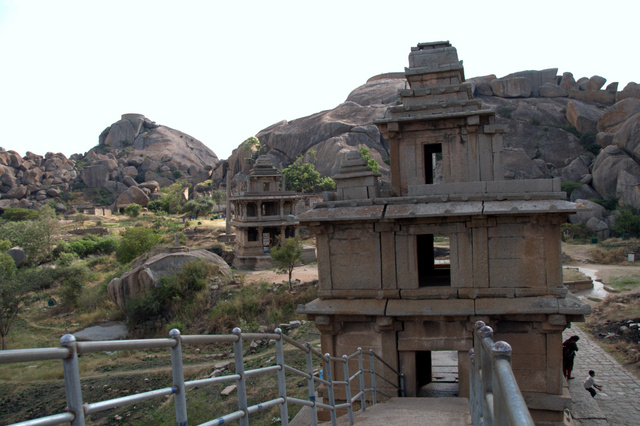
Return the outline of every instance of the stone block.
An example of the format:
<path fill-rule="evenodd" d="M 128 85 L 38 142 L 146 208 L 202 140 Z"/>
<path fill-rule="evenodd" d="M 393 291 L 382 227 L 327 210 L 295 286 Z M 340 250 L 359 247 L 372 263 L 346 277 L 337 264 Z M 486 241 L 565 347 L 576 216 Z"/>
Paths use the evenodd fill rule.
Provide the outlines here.
<path fill-rule="evenodd" d="M 552 212 L 555 213 L 574 213 L 576 209 L 574 204 L 568 201 L 560 200 L 525 200 L 521 201 L 488 201 L 484 203 L 484 214 L 516 214 Z"/>
<path fill-rule="evenodd" d="M 555 314 L 559 313 L 559 304 L 558 299 L 551 297 L 535 297 L 531 298 L 497 299 L 475 299 L 475 315 L 522 314 Z"/>
<path fill-rule="evenodd" d="M 408 188 L 408 195 L 411 196 L 447 195 L 456 194 L 479 194 L 487 192 L 486 187 L 487 182 L 478 181 L 474 182 L 454 183 L 444 183 L 432 185 L 410 185 Z"/>
<path fill-rule="evenodd" d="M 401 297 L 404 299 L 447 299 L 457 297 L 457 289 L 450 287 L 422 287 L 415 289 L 405 289 L 401 290 Z"/>
<path fill-rule="evenodd" d="M 552 192 L 554 191 L 552 179 L 526 179 L 522 180 L 514 180 L 494 181 L 486 182 L 487 186 L 487 192 L 492 193 L 501 193 L 546 192 Z"/>
<path fill-rule="evenodd" d="M 411 316 L 420 315 L 426 317 L 448 315 L 446 316 L 461 315 L 470 315 L 474 314 L 474 304 L 473 300 L 390 300 L 387 307 L 386 314 L 390 316 Z"/>
<path fill-rule="evenodd" d="M 388 205 L 385 215 L 387 219 L 414 217 L 423 217 L 464 216 L 482 214 L 482 202 L 447 202 L 445 203 L 411 204 L 393 205 Z"/>
<path fill-rule="evenodd" d="M 329 316 L 334 315 L 364 315 L 385 316 L 385 307 L 387 303 L 385 300 L 362 299 L 346 300 L 342 299 L 324 300 L 317 299 L 307 304 L 298 306 L 298 313 L 304 314 L 321 315 Z"/>
<path fill-rule="evenodd" d="M 546 370 L 532 370 L 526 369 L 522 370 L 514 369 L 513 372 L 521 392 L 546 392 Z"/>

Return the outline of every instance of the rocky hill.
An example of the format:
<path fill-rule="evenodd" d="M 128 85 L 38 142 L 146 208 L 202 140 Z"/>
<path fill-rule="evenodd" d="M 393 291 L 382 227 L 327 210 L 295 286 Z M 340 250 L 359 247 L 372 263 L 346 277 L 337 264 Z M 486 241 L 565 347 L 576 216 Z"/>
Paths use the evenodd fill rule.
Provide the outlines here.
<path fill-rule="evenodd" d="M 574 182 L 571 200 L 619 198 L 621 204 L 640 208 L 640 85 L 631 82 L 620 92 L 615 82 L 605 86 L 606 79 L 599 76 L 575 80 L 571 73 L 557 74 L 557 68 L 538 71 L 523 71 L 499 78 L 493 75 L 468 79 L 477 98 L 482 100 L 485 108 L 496 109 L 498 123 L 509 125 L 504 154 L 506 179 L 559 177 L 565 182 Z M 0 150 L 0 209 L 9 206 L 36 207 L 52 199 L 60 203 L 60 194 L 79 186 L 102 189 L 120 197 L 119 206 L 135 201 L 141 203 L 161 187 L 171 184 L 177 177 L 187 177 L 193 184 L 211 178 L 218 184 L 224 182 L 228 171 L 231 177 L 241 172 L 248 173 L 253 164 L 246 159 L 255 156 L 255 148 L 244 143 L 235 149 L 229 159 L 222 161 L 201 142 L 181 132 L 157 124 L 138 114 L 124 114 L 120 120 L 104 130 L 99 138 L 99 144 L 84 155 L 75 155 L 68 159 L 61 154 L 49 153 L 42 157 L 29 152 L 23 159 L 16 152 Z M 373 122 L 386 116 L 388 106 L 399 103 L 397 91 L 408 86 L 403 73 L 389 73 L 373 77 L 350 93 L 344 102 L 335 108 L 291 121 L 275 123 L 257 134 L 264 152 L 280 169 L 288 166 L 298 157 L 316 151 L 316 169 L 325 177 L 336 174 L 348 152 L 366 146 L 379 164 L 383 179 L 389 180 L 389 147 Z M 594 227 L 606 231 L 611 222 L 604 212 L 591 221 Z"/>
<path fill-rule="evenodd" d="M 115 207 L 119 208 L 134 202 L 144 205 L 163 187 L 170 185 L 178 178 L 186 178 L 194 184 L 211 178 L 213 170 L 220 162 L 216 154 L 198 140 L 182 132 L 157 124 L 140 114 L 124 114 L 121 119 L 105 129 L 99 136 L 99 144 L 83 155 L 75 153 L 69 160 L 61 153 L 48 153 L 43 157 L 29 152 L 23 159 L 14 151 L 0 150 L 0 209 L 11 207 L 37 208 L 50 201 L 54 201 L 62 212 L 66 209 L 60 196 L 71 191 L 85 188 L 108 191 L 116 200 Z"/>

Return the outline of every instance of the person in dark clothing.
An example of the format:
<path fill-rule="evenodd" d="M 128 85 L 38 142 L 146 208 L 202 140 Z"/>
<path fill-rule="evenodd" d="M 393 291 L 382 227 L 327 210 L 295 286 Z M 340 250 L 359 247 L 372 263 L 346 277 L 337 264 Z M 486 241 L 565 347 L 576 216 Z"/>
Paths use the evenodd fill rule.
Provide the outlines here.
<path fill-rule="evenodd" d="M 577 342 L 579 340 L 578 336 L 574 335 L 568 339 L 563 342 L 563 350 L 562 354 L 563 360 L 563 375 L 567 380 L 572 379 L 571 373 L 573 368 L 576 351 L 578 351 Z"/>

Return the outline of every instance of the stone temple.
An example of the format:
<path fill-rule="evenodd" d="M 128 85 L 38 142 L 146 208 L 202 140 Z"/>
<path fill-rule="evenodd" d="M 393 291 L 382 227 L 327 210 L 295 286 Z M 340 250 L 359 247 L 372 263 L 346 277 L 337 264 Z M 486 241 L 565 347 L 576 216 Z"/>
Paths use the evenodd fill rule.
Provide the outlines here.
<path fill-rule="evenodd" d="M 390 146 L 391 190 L 381 191 L 377 175 L 367 168 L 357 152 L 349 156 L 336 180 L 338 189 L 334 200 L 320 203 L 297 218 L 316 236 L 319 277 L 318 299 L 298 308 L 318 325 L 323 353 L 350 354 L 360 347 L 374 350 L 407 377 L 407 396 L 417 396 L 421 387 L 435 379 L 431 362 L 436 351 L 457 351 L 458 395 L 469 396 L 469 350 L 472 346 L 474 323 L 480 319 L 495 329 L 494 340 L 505 340 L 512 345 L 514 375 L 536 422 L 547 425 L 563 422 L 563 411 L 571 402 L 562 373 L 562 331 L 573 322 L 582 321 L 591 310 L 563 286 L 561 256 L 561 225 L 575 209 L 560 189 L 560 179 L 505 180 L 501 158 L 505 128 L 495 123 L 495 111 L 483 108 L 481 102 L 473 98 L 473 87 L 465 82 L 464 69 L 455 49 L 447 42 L 424 43 L 412 48 L 405 74 L 410 88 L 398 91 L 402 102 L 389 108 L 386 118 L 376 123 Z M 441 260 L 439 242 L 449 240 L 449 260 Z"/>

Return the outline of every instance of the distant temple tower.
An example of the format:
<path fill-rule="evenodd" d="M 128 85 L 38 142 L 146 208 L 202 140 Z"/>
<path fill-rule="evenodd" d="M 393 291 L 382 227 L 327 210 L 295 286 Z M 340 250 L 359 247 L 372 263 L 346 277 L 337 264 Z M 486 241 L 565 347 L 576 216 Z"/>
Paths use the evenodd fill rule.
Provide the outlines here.
<path fill-rule="evenodd" d="M 234 208 L 234 216 L 231 223 L 235 229 L 236 238 L 234 248 L 234 265 L 239 269 L 266 269 L 271 267 L 270 248 L 289 237 L 295 237 L 300 223 L 295 219 L 296 205 L 303 198 L 294 192 L 285 190 L 285 178 L 271 163 L 267 156 L 260 156 L 257 160 L 247 179 L 238 183 L 237 187 L 232 192 L 230 200 Z"/>
<path fill-rule="evenodd" d="M 314 321 L 321 332 L 322 353 L 351 354 L 360 346 L 376 350 L 384 359 L 406 375 L 408 396 L 416 396 L 420 388 L 433 380 L 432 351 L 458 351 L 459 396 L 469 396 L 468 350 L 472 347 L 474 323 L 480 319 L 495 329 L 495 340 L 505 340 L 513 346 L 513 370 L 536 422 L 562 422 L 564 408 L 571 404 L 561 366 L 562 331 L 574 321 L 582 321 L 591 310 L 563 286 L 561 256 L 561 225 L 575 209 L 560 189 L 560 180 L 505 180 L 501 158 L 505 128 L 495 123 L 495 111 L 482 108 L 481 101 L 474 99 L 471 85 L 464 83 L 464 71 L 456 50 L 447 42 L 421 43 L 412 49 L 405 74 L 411 88 L 399 91 L 401 104 L 389 108 L 388 117 L 376 123 L 390 145 L 392 197 L 380 198 L 376 174 L 361 171 L 365 161 L 351 155 L 339 175 L 336 201 L 325 201 L 297 217 L 316 236 L 319 277 L 318 299 L 298 309 Z M 449 240 L 449 259 L 440 259 L 439 242 Z"/>

